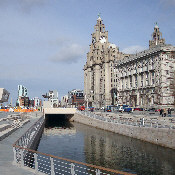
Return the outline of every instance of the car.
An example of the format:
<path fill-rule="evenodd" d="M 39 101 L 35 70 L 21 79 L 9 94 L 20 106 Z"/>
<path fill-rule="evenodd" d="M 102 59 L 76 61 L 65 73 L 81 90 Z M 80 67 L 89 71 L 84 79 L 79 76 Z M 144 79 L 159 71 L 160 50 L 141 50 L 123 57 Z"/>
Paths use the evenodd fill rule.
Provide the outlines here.
<path fill-rule="evenodd" d="M 156 109 L 154 108 L 150 108 L 146 111 L 153 112 L 155 112 Z"/>
<path fill-rule="evenodd" d="M 118 110 L 119 112 L 123 112 L 124 108 L 123 110 L 123 106 L 120 106 Z"/>
<path fill-rule="evenodd" d="M 143 108 L 134 108 L 134 111 L 143 111 Z"/>
<path fill-rule="evenodd" d="M 94 107 L 89 107 L 89 111 L 93 112 L 94 111 Z"/>
<path fill-rule="evenodd" d="M 133 112 L 133 108 L 129 107 L 125 107 L 127 108 L 124 108 L 124 112 Z"/>

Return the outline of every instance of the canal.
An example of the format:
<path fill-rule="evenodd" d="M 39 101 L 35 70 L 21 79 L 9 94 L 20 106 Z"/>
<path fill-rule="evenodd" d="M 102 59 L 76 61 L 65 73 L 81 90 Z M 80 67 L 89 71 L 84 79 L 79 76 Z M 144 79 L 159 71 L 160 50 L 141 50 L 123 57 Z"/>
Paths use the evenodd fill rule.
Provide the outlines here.
<path fill-rule="evenodd" d="M 57 120 L 54 116 L 51 120 L 51 118 L 46 120 L 45 127 L 40 143 L 38 147 L 38 151 L 57 156 L 92 164 L 123 171 L 134 173 L 142 175 L 175 175 L 175 150 L 170 149 L 159 146 L 128 137 L 116 134 L 106 131 L 81 124 L 75 122 L 71 122 L 63 120 Z"/>

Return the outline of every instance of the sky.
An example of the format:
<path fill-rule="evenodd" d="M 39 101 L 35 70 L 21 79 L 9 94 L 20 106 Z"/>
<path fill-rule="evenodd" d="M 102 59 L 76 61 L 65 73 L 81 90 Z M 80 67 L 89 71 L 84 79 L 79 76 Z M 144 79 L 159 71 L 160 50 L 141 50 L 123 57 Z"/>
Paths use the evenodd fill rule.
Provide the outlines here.
<path fill-rule="evenodd" d="M 17 86 L 20 84 L 28 88 L 28 93 L 30 98 L 37 97 L 42 98 L 42 94 L 54 89 L 58 90 L 59 98 L 67 94 L 67 92 L 73 89 L 84 89 L 84 80 L 83 67 L 86 62 L 86 55 L 89 50 L 89 46 L 92 41 L 91 35 L 94 31 L 94 28 L 99 12 L 108 32 L 109 42 L 116 44 L 123 53 L 135 53 L 148 48 L 155 22 L 157 22 L 163 37 L 167 44 L 175 45 L 175 0 L 149 0 L 145 1 L 141 0 L 0 0 L 0 87 L 7 89 L 10 93 L 9 102 L 12 96 L 13 105 L 17 98 Z"/>

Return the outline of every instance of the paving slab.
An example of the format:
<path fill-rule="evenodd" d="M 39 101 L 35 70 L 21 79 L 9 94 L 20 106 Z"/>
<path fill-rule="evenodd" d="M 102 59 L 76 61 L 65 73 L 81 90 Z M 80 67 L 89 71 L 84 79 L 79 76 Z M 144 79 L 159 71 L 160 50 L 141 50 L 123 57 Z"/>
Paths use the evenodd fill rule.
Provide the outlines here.
<path fill-rule="evenodd" d="M 0 174 L 3 175 L 32 175 L 36 173 L 30 171 L 30 169 L 24 168 L 22 168 L 18 166 L 14 165 L 13 159 L 14 157 L 13 151 L 13 147 L 12 146 L 15 141 L 24 134 L 27 130 L 31 126 L 39 119 L 40 115 L 37 115 L 37 117 L 31 117 L 29 122 L 23 126 L 24 127 L 18 129 L 10 135 L 4 139 L 5 140 L 0 141 Z M 4 113 L 3 116 L 4 118 Z"/>

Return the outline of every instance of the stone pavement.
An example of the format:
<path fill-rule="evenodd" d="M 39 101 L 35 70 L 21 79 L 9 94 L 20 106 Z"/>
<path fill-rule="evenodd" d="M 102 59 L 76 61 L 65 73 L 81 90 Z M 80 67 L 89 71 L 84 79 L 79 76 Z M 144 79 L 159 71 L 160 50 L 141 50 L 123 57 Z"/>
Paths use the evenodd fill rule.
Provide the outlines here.
<path fill-rule="evenodd" d="M 29 170 L 22 168 L 19 167 L 15 165 L 13 165 L 13 159 L 14 157 L 12 144 L 27 131 L 27 129 L 31 126 L 38 120 L 41 115 L 41 113 L 39 114 L 37 114 L 37 118 L 35 113 L 34 115 L 30 117 L 30 122 L 26 124 L 21 128 L 18 129 L 13 133 L 4 139 L 5 140 L 0 141 L 0 175 L 31 175 L 36 174 Z M 4 114 L 0 114 L 1 115 L 5 116 Z M 8 115 L 7 113 L 6 117 Z"/>
<path fill-rule="evenodd" d="M 161 124 L 175 126 L 175 117 L 174 112 L 172 116 L 173 117 L 167 117 L 169 116 L 163 117 L 162 117 L 158 114 L 160 113 L 155 113 L 158 115 L 151 115 L 148 113 L 129 113 L 125 112 L 121 113 L 120 112 L 116 113 L 110 112 L 99 112 L 98 113 L 97 111 L 92 113 L 96 113 L 94 114 L 98 115 L 105 117 L 108 117 L 116 119 L 119 118 L 123 120 L 124 119 L 132 119 L 132 121 L 141 121 L 144 117 L 145 121 L 150 121 L 150 120 L 159 122 Z"/>

